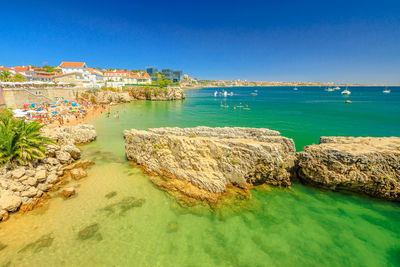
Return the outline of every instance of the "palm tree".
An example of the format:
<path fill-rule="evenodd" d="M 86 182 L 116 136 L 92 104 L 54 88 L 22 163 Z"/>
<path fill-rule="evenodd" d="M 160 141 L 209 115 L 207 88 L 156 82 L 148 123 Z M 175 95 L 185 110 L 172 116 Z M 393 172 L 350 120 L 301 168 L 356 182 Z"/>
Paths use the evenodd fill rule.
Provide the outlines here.
<path fill-rule="evenodd" d="M 4 81 L 6 82 L 10 80 L 11 78 L 11 73 L 7 71 L 3 71 L 1 72 L 0 73 L 0 81 Z"/>
<path fill-rule="evenodd" d="M 44 145 L 54 143 L 53 139 L 41 136 L 40 129 L 44 126 L 35 121 L 27 123 L 23 120 L 17 120 L 9 117 L 5 117 L 0 122 L 0 166 L 6 164 L 14 165 L 18 164 L 22 164 L 24 165 L 33 161 L 44 157 L 46 152 Z"/>

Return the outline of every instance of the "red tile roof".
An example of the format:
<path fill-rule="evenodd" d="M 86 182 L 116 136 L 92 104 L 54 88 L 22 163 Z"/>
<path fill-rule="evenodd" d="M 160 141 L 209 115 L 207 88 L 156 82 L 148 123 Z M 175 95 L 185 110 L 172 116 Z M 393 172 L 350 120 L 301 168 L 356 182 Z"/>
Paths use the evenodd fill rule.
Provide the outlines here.
<path fill-rule="evenodd" d="M 100 71 L 96 69 L 92 68 L 88 68 L 88 71 L 93 74 L 103 75 L 104 74 Z"/>
<path fill-rule="evenodd" d="M 84 67 L 85 63 L 83 62 L 62 62 L 60 66 L 63 67 Z"/>
<path fill-rule="evenodd" d="M 29 67 L 23 67 L 17 66 L 13 68 L 16 72 L 20 72 L 29 71 Z"/>

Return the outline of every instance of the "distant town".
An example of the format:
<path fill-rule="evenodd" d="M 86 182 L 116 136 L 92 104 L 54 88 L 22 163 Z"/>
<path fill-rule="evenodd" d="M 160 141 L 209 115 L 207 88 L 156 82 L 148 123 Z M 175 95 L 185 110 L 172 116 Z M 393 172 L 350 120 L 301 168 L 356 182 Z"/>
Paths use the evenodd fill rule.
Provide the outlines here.
<path fill-rule="evenodd" d="M 272 81 L 250 81 L 236 80 L 232 81 L 220 80 L 201 80 L 184 75 L 182 70 L 164 69 L 160 69 L 153 67 L 147 67 L 146 69 L 132 70 L 113 68 L 109 69 L 88 67 L 85 62 L 61 62 L 60 66 L 51 66 L 45 65 L 41 67 L 31 66 L 22 66 L 8 67 L 0 66 L 0 87 L 8 87 L 29 85 L 30 86 L 66 86 L 86 88 L 95 88 L 108 87 L 121 88 L 125 86 L 147 86 L 151 85 L 158 86 L 178 86 L 184 89 L 200 88 L 207 87 L 227 87 L 250 86 L 321 86 L 344 85 L 350 86 L 356 84 L 342 84 L 331 82 L 294 82 Z"/>

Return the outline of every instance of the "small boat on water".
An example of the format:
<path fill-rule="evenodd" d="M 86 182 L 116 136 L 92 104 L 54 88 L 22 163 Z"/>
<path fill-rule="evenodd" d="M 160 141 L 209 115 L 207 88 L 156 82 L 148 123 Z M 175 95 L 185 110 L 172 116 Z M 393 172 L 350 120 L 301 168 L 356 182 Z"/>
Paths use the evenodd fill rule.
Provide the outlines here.
<path fill-rule="evenodd" d="M 387 93 L 385 94 L 391 93 L 391 90 L 386 88 L 384 91 L 383 89 L 383 93 Z"/>
<path fill-rule="evenodd" d="M 224 97 L 227 97 L 228 93 L 229 92 L 225 91 L 223 93 Z"/>
<path fill-rule="evenodd" d="M 348 100 L 346 100 L 345 103 L 352 103 L 352 101 Z"/>
<path fill-rule="evenodd" d="M 332 89 L 336 90 L 340 90 L 341 88 L 337 86 L 334 88 Z"/>
<path fill-rule="evenodd" d="M 216 90 L 214 93 L 214 97 L 217 97 L 218 96 L 218 92 Z"/>
<path fill-rule="evenodd" d="M 294 87 L 293 90 L 296 91 L 299 89 L 296 87 Z"/>
<path fill-rule="evenodd" d="M 231 91 L 230 96 L 233 96 L 235 94 L 232 92 Z"/>
<path fill-rule="evenodd" d="M 325 91 L 330 92 L 332 92 L 336 90 L 333 88 L 326 88 Z"/>
<path fill-rule="evenodd" d="M 346 89 L 342 91 L 341 94 L 344 95 L 349 95 L 352 93 L 348 90 Z"/>
<path fill-rule="evenodd" d="M 259 95 L 257 93 L 253 92 L 252 91 L 251 95 L 255 96 Z"/>

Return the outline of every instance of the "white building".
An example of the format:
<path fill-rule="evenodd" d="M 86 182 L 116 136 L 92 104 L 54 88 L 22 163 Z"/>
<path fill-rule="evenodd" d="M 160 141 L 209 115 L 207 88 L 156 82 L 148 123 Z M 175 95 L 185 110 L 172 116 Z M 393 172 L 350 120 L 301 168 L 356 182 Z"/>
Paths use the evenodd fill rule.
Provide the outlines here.
<path fill-rule="evenodd" d="M 102 83 L 104 80 L 104 76 L 102 72 L 96 69 L 92 68 L 88 68 L 90 82 L 98 83 Z"/>
<path fill-rule="evenodd" d="M 62 62 L 60 66 L 62 70 L 63 74 L 71 73 L 75 72 L 88 73 L 88 69 L 86 63 L 82 62 Z"/>
<path fill-rule="evenodd" d="M 113 86 L 118 86 L 118 87 L 126 85 L 134 85 L 141 84 L 146 85 L 146 84 L 150 85 L 152 81 L 150 75 L 146 72 L 133 72 L 121 70 L 113 70 L 111 71 L 106 71 L 104 74 L 104 81 L 109 83 Z"/>

